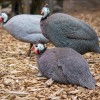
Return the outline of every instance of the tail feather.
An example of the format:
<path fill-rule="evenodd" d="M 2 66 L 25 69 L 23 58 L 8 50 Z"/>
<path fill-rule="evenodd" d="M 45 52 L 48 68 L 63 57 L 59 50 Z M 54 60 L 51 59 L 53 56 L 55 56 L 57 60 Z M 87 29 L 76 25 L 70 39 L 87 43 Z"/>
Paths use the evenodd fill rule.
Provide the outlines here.
<path fill-rule="evenodd" d="M 90 78 L 88 82 L 84 84 L 86 85 L 85 86 L 89 89 L 93 89 L 94 90 L 95 89 L 95 85 L 96 83 L 94 78 Z"/>

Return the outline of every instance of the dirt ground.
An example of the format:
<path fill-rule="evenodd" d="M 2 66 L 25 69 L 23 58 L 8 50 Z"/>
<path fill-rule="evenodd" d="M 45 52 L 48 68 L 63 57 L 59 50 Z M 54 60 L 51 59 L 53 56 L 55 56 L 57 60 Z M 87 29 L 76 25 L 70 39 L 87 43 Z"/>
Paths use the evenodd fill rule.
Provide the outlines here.
<path fill-rule="evenodd" d="M 83 56 L 85 57 L 89 64 L 91 72 L 96 80 L 96 88 L 95 90 L 91 90 L 74 85 L 65 85 L 54 82 L 52 83 L 48 82 L 48 79 L 47 79 L 43 77 L 37 77 L 38 70 L 36 60 L 36 56 L 32 52 L 31 58 L 26 55 L 29 48 L 29 44 L 25 43 L 23 43 L 13 38 L 10 34 L 5 31 L 1 29 L 0 30 L 0 100 L 100 100 L 100 54 L 92 53 L 87 53 L 84 55 Z M 98 35 L 99 37 L 100 35 L 100 12 L 92 12 L 94 13 L 75 14 L 72 15 L 83 20 L 88 23 L 94 28 Z M 53 46 L 50 44 L 48 44 L 48 47 L 50 48 Z"/>

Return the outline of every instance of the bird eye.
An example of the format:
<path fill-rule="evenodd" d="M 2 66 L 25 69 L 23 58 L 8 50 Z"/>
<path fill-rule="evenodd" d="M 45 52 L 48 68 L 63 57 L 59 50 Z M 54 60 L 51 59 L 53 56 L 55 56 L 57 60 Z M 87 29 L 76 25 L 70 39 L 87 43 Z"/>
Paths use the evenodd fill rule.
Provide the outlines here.
<path fill-rule="evenodd" d="M 35 45 L 35 47 L 38 47 L 38 45 Z"/>

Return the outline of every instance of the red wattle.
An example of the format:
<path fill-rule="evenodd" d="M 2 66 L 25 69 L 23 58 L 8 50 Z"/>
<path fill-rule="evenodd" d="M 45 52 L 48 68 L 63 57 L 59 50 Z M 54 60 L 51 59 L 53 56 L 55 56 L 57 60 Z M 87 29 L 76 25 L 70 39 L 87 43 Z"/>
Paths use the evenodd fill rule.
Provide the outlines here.
<path fill-rule="evenodd" d="M 39 54 L 39 51 L 37 50 L 33 51 L 36 53 L 34 54 Z"/>
<path fill-rule="evenodd" d="M 3 20 L 1 16 L 0 17 L 0 22 L 4 21 Z"/>

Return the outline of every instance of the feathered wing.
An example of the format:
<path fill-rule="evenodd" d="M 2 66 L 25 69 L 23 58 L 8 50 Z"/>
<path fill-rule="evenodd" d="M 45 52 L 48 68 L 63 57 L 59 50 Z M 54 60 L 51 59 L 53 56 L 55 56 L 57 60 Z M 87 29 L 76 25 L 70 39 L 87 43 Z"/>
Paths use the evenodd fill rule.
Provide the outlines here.
<path fill-rule="evenodd" d="M 27 40 L 27 43 L 32 43 L 37 44 L 35 43 L 40 43 L 44 44 L 49 42 L 49 40 L 44 37 L 41 33 L 34 33 L 34 35 L 32 34 L 26 35 L 21 38 L 20 41 L 26 42 Z"/>
<path fill-rule="evenodd" d="M 100 52 L 98 40 L 96 32 L 87 24 L 80 20 L 68 15 L 64 14 L 57 13 L 59 14 L 54 14 L 47 18 L 48 19 L 43 22 L 42 20 L 41 26 L 42 32 L 45 37 L 57 47 L 67 47 L 72 48 L 78 52 L 82 54 L 84 54 L 84 53 L 93 51 L 94 52 L 98 52 L 98 53 Z M 94 46 L 95 44 L 95 48 Z"/>
<path fill-rule="evenodd" d="M 46 78 L 51 78 L 56 81 L 60 83 L 66 83 L 66 79 L 63 75 L 62 69 L 59 67 L 57 65 L 56 53 L 55 53 L 57 49 L 52 49 L 47 51 L 40 57 L 38 65 L 38 67 L 43 76 L 48 77 Z"/>
<path fill-rule="evenodd" d="M 40 20 L 42 16 L 38 15 L 32 15 L 24 14 L 20 14 L 22 15 L 18 15 L 11 18 L 4 26 L 4 28 L 8 30 L 10 32 L 17 35 L 18 34 L 20 33 L 18 32 L 26 32 L 28 34 L 32 34 L 36 32 L 36 33 L 40 33 L 41 32 L 40 25 Z M 26 33 L 21 33 L 24 34 Z"/>
<path fill-rule="evenodd" d="M 81 40 L 79 39 L 84 40 L 93 40 L 96 36 L 97 38 L 96 32 L 87 24 L 80 20 L 68 15 L 64 14 L 55 14 L 51 16 L 47 19 L 48 21 L 48 23 L 46 28 L 46 32 L 49 38 L 51 39 L 53 37 L 49 37 L 52 35 L 56 37 L 57 36 L 59 36 L 66 40 L 67 39 L 77 39 Z"/>
<path fill-rule="evenodd" d="M 4 26 L 4 28 L 10 32 L 13 36 L 14 37 L 19 40 L 24 42 L 35 43 L 41 42 L 42 43 L 46 43 L 49 41 L 42 35 L 40 27 L 40 20 L 42 16 L 40 15 L 35 15 L 21 14 L 22 15 L 18 15 L 11 18 Z"/>
<path fill-rule="evenodd" d="M 38 67 L 40 71 L 43 75 L 44 76 L 48 78 L 52 78 L 52 75 L 54 71 L 53 69 L 55 69 L 52 67 L 57 66 L 57 64 L 55 60 L 55 54 L 51 52 L 45 51 L 43 55 L 38 59 Z"/>
<path fill-rule="evenodd" d="M 66 56 L 66 59 L 62 59 L 58 62 L 58 66 L 61 66 L 63 71 L 63 75 L 64 74 L 66 78 L 69 83 L 78 85 L 89 88 L 90 89 L 94 89 L 95 87 L 95 82 L 88 68 L 87 63 L 84 62 L 80 60 L 81 59 L 76 56 L 72 56 L 72 58 L 71 55 L 69 58 L 68 56 L 68 60 Z M 70 60 L 74 61 L 72 62 L 72 64 Z M 66 63 L 62 63 L 65 62 L 67 62 L 67 66 Z"/>

